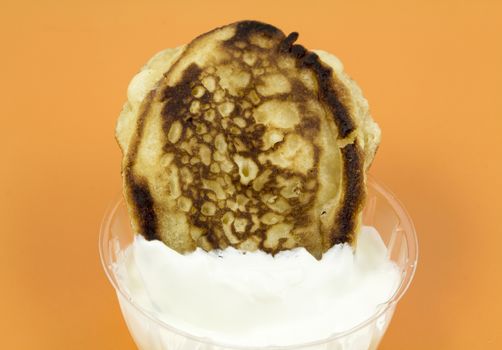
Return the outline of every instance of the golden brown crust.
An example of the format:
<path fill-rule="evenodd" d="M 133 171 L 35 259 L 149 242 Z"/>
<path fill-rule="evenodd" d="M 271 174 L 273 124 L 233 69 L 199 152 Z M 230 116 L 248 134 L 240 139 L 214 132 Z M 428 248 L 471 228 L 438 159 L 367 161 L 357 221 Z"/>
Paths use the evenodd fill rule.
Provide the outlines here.
<path fill-rule="evenodd" d="M 123 171 L 126 197 L 135 229 L 149 239 L 159 239 L 180 252 L 190 251 L 197 246 L 210 249 L 232 246 L 246 250 L 261 249 L 272 253 L 304 245 L 316 258 L 336 243 L 351 242 L 358 227 L 365 193 L 365 155 L 358 143 L 358 123 L 352 114 L 354 109 L 349 93 L 333 72 L 317 55 L 294 43 L 298 36 L 295 32 L 287 36 L 271 25 L 253 21 L 244 21 L 216 29 L 197 38 L 190 44 L 143 102 L 135 131 L 125 156 Z"/>

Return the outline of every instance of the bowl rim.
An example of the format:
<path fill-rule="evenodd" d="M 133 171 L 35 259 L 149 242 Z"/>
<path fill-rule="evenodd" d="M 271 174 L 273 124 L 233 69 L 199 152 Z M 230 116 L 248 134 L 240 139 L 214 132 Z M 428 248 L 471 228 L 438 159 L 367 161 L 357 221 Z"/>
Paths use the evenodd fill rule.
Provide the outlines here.
<path fill-rule="evenodd" d="M 403 268 L 404 274 L 400 284 L 392 296 L 385 302 L 379 304 L 374 314 L 369 318 L 345 331 L 334 333 L 328 337 L 313 341 L 289 345 L 257 346 L 247 346 L 215 341 L 209 338 L 199 336 L 186 332 L 159 319 L 153 315 L 148 310 L 137 304 L 118 282 L 115 277 L 112 266 L 107 263 L 109 253 L 107 251 L 109 232 L 114 217 L 119 207 L 124 201 L 122 194 L 118 195 L 109 205 L 101 222 L 99 238 L 99 252 L 101 264 L 108 279 L 114 288 L 127 303 L 148 319 L 160 326 L 172 332 L 198 342 L 208 345 L 237 350 L 290 350 L 325 344 L 353 333 L 365 327 L 397 304 L 407 291 L 414 277 L 417 267 L 419 246 L 415 227 L 411 218 L 401 201 L 385 186 L 369 174 L 367 180 L 367 185 L 384 197 L 397 214 L 407 242 L 408 258 Z"/>

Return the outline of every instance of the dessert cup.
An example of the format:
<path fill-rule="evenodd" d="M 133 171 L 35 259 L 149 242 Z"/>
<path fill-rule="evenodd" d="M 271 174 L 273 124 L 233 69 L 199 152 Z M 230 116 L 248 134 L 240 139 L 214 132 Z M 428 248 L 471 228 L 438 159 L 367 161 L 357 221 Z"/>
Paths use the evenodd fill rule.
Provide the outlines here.
<path fill-rule="evenodd" d="M 363 217 L 363 224 L 376 227 L 387 247 L 389 257 L 398 266 L 401 276 L 401 283 L 391 298 L 378 306 L 375 312 L 372 316 L 356 326 L 344 332 L 334 333 L 329 337 L 308 343 L 284 346 L 255 347 L 227 344 L 189 334 L 158 319 L 135 302 L 124 287 L 120 285 L 115 272 L 114 265 L 118 258 L 133 241 L 134 235 L 131 229 L 126 206 L 122 196 L 118 196 L 106 212 L 101 227 L 99 242 L 100 257 L 106 274 L 114 288 L 127 326 L 139 350 L 242 350 L 246 349 L 265 350 L 359 350 L 376 349 L 389 325 L 398 302 L 406 292 L 413 278 L 417 266 L 418 250 L 417 236 L 411 219 L 403 206 L 392 193 L 370 176 L 368 180 L 368 192 Z"/>

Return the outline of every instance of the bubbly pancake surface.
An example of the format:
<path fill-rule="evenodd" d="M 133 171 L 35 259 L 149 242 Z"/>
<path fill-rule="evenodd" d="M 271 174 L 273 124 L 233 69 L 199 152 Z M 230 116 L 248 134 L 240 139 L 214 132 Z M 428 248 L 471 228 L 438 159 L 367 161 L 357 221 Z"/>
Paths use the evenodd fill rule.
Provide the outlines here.
<path fill-rule="evenodd" d="M 361 115 L 355 115 L 358 109 L 350 90 L 317 55 L 294 43 L 297 33 L 286 36 L 275 27 L 254 21 L 245 21 L 219 28 L 197 38 L 185 48 L 144 99 L 134 118 L 134 130 L 123 148 L 125 154 L 123 169 L 126 198 L 135 230 L 149 239 L 159 239 L 180 252 L 190 251 L 199 246 L 207 250 L 232 246 L 245 250 L 261 249 L 272 253 L 304 245 L 316 258 L 336 243 L 351 242 L 358 227 L 364 196 L 365 171 L 374 154 L 374 147 L 368 147 L 370 130 Z"/>

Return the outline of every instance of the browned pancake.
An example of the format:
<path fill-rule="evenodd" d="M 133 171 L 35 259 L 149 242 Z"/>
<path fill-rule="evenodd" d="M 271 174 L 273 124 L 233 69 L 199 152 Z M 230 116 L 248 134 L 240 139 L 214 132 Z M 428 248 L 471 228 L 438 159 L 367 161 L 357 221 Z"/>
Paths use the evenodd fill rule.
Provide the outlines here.
<path fill-rule="evenodd" d="M 271 253 L 302 246 L 318 257 L 336 243 L 353 242 L 358 229 L 365 193 L 365 172 L 372 160 L 379 141 L 379 129 L 370 118 L 366 102 L 355 84 L 343 73 L 339 61 L 325 53 L 316 54 L 295 43 L 298 33 L 287 35 L 273 26 L 255 21 L 243 21 L 219 28 L 198 37 L 185 47 L 161 54 L 149 63 L 132 89 L 144 89 L 135 103 L 129 98 L 118 124 L 117 137 L 124 153 L 123 172 L 126 199 L 134 229 L 149 239 L 158 239 L 179 252 L 193 251 L 198 246 L 208 250 L 231 246 L 245 250 L 261 249 Z"/>

